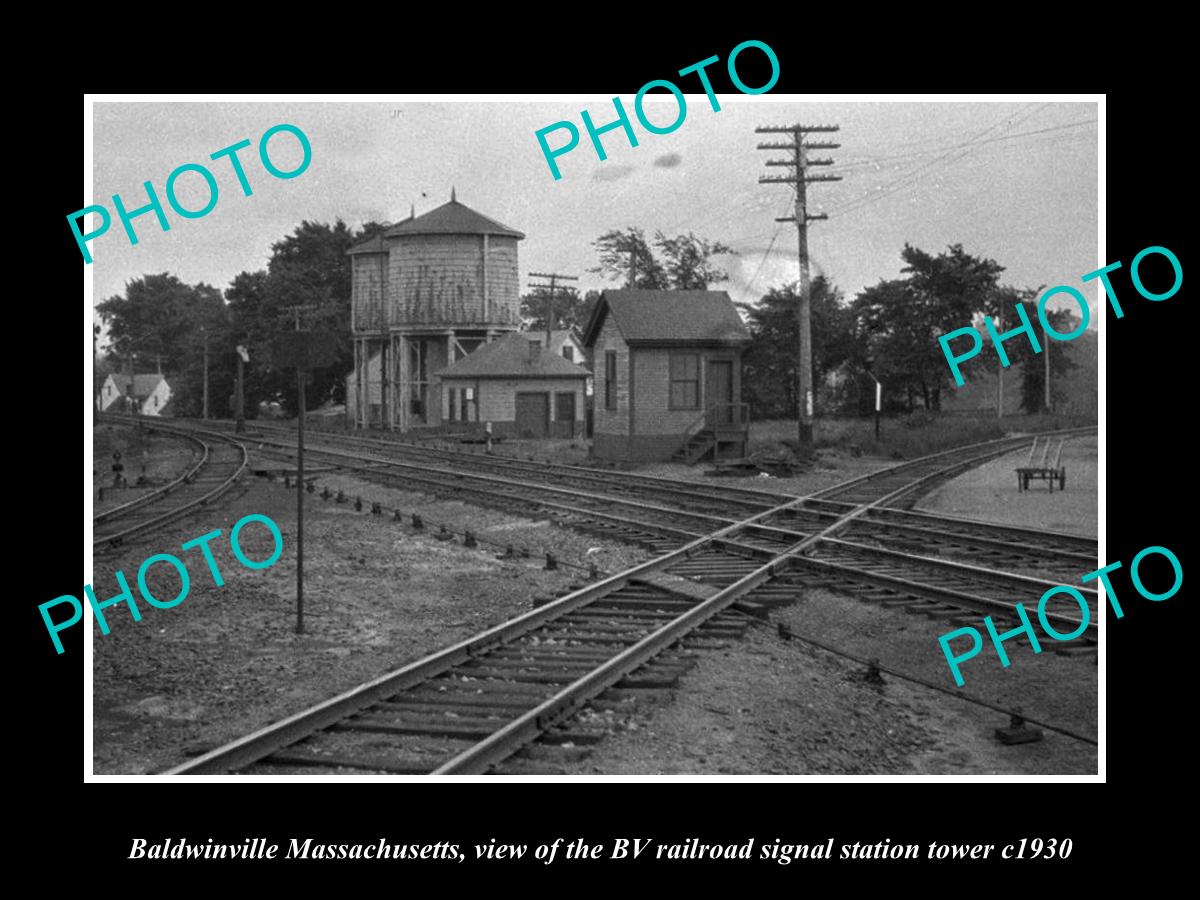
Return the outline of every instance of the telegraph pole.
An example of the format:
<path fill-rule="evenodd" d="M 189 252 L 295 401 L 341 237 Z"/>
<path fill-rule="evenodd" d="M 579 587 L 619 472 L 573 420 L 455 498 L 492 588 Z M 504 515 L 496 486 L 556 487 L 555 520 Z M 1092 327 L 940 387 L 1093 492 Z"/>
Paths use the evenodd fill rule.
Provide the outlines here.
<path fill-rule="evenodd" d="M 549 350 L 552 339 L 552 331 L 555 323 L 554 308 L 557 281 L 577 281 L 579 277 L 553 273 L 542 273 L 530 272 L 530 278 L 538 278 L 549 279 L 549 284 L 530 284 L 532 288 L 549 292 L 545 317 L 546 335 L 546 349 Z"/>
<path fill-rule="evenodd" d="M 811 291 L 807 239 L 807 222 L 828 219 L 826 214 L 810 215 L 807 209 L 806 187 L 807 183 L 842 180 L 840 176 L 808 174 L 808 167 L 833 165 L 832 158 L 808 159 L 805 151 L 812 149 L 837 149 L 841 144 L 824 141 L 814 142 L 804 140 L 807 134 L 837 132 L 838 125 L 792 125 L 788 126 L 759 126 L 755 133 L 791 134 L 791 142 L 760 143 L 757 149 L 790 151 L 791 158 L 766 160 L 766 165 L 791 167 L 794 172 L 781 176 L 760 176 L 759 183 L 787 183 L 795 186 L 795 215 L 775 220 L 794 222 L 797 226 L 800 275 L 799 283 L 800 291 L 797 313 L 799 340 L 797 364 L 798 398 L 798 440 L 802 452 L 811 452 L 813 448 L 813 401 L 811 321 Z"/>

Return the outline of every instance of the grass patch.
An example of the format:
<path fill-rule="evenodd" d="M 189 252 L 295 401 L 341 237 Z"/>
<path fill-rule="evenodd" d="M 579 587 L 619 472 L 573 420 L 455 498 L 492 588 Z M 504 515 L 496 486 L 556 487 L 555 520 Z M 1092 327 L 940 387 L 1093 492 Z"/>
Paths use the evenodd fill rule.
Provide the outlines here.
<path fill-rule="evenodd" d="M 819 449 L 844 449 L 852 454 L 898 459 L 910 459 L 1010 435 L 1045 431 L 1096 424 L 1093 417 L 1047 414 L 1006 416 L 1002 419 L 987 415 L 919 411 L 906 416 L 885 417 L 881 420 L 880 441 L 875 440 L 873 418 L 818 418 L 814 423 L 814 444 Z M 750 429 L 750 453 L 783 451 L 787 444 L 796 440 L 796 420 L 767 420 L 752 423 Z"/>

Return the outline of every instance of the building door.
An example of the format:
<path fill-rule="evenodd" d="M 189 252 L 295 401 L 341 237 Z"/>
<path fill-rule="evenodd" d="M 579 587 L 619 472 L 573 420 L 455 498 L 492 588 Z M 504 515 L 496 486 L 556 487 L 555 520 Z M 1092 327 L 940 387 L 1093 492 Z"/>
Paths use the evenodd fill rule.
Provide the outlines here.
<path fill-rule="evenodd" d="M 548 436 L 549 428 L 550 394 L 546 392 L 518 392 L 515 397 L 516 402 L 515 421 L 517 436 L 523 438 L 542 438 Z"/>
<path fill-rule="evenodd" d="M 709 360 L 707 366 L 706 393 L 706 407 L 709 411 L 709 427 L 734 424 L 733 405 L 733 363 L 729 360 Z"/>
<path fill-rule="evenodd" d="M 574 438 L 574 426 L 576 411 L 576 396 L 574 392 L 560 392 L 555 395 L 555 415 L 554 432 L 556 437 L 563 438 Z"/>

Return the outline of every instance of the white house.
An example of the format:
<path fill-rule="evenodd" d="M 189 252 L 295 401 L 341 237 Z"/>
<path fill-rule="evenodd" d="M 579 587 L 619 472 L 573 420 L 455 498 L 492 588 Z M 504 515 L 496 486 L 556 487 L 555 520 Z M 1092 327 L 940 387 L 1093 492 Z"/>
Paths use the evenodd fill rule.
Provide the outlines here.
<path fill-rule="evenodd" d="M 132 411 L 127 395 L 131 393 L 138 412 L 143 415 L 157 416 L 162 414 L 171 397 L 171 389 L 164 376 L 158 373 L 138 374 L 133 376 L 133 391 L 129 392 L 130 378 L 127 374 L 108 374 L 101 389 L 100 410 L 125 413 Z"/>
<path fill-rule="evenodd" d="M 547 350 L 577 365 L 587 367 L 588 363 L 582 345 L 573 329 L 552 330 L 549 346 L 546 346 L 546 333 L 545 329 L 521 332 L 522 336 L 542 350 Z"/>

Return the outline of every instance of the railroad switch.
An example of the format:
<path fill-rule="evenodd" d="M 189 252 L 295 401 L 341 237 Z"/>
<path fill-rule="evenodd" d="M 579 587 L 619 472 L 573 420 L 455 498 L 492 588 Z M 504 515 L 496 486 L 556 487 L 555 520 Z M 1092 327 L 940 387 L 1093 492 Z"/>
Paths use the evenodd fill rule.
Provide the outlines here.
<path fill-rule="evenodd" d="M 356 497 L 354 505 L 354 509 L 359 512 L 361 512 L 363 508 L 363 503 L 361 497 Z"/>
<path fill-rule="evenodd" d="M 382 508 L 379 502 L 372 502 L 371 513 L 374 515 L 382 515 Z"/>
<path fill-rule="evenodd" d="M 498 556 L 499 559 L 506 560 L 515 558 L 516 554 L 513 545 L 507 544 L 505 547 L 504 552 Z"/>
<path fill-rule="evenodd" d="M 467 548 L 477 548 L 478 543 L 474 534 L 470 530 L 464 532 L 463 546 Z"/>
<path fill-rule="evenodd" d="M 434 535 L 435 539 L 442 541 L 448 541 L 453 539 L 453 535 L 448 530 L 444 524 L 439 526 L 439 532 Z"/>
<path fill-rule="evenodd" d="M 338 490 L 335 498 L 337 503 L 342 503 L 346 500 L 345 495 L 342 490 Z"/>
<path fill-rule="evenodd" d="M 787 624 L 780 622 L 777 626 L 777 632 L 780 638 L 784 640 L 791 640 L 794 635 Z"/>
<path fill-rule="evenodd" d="M 327 500 L 331 498 L 331 493 L 327 485 L 322 489 L 321 495 L 322 499 Z"/>
<path fill-rule="evenodd" d="M 599 580 L 600 574 L 598 567 L 595 563 L 591 563 L 589 567 L 588 580 L 593 581 Z"/>
<path fill-rule="evenodd" d="M 1023 717 L 1018 711 L 1011 714 L 1009 727 L 995 729 L 995 736 L 1002 743 L 1008 745 L 1019 744 L 1040 741 L 1043 737 L 1043 730 L 1029 726 Z"/>
<path fill-rule="evenodd" d="M 558 570 L 558 562 L 555 556 L 551 553 L 547 551 L 545 561 L 545 570 Z"/>
<path fill-rule="evenodd" d="M 398 508 L 394 510 L 393 521 L 400 522 L 404 519 L 401 512 Z"/>
<path fill-rule="evenodd" d="M 307 493 L 315 493 L 315 485 L 314 481 L 310 480 L 306 482 L 305 488 Z"/>
<path fill-rule="evenodd" d="M 292 485 L 290 476 L 286 475 L 284 477 L 284 487 L 290 489 Z"/>
<path fill-rule="evenodd" d="M 414 513 L 411 518 L 411 526 L 414 530 L 419 531 L 423 530 L 425 526 L 421 517 Z"/>

